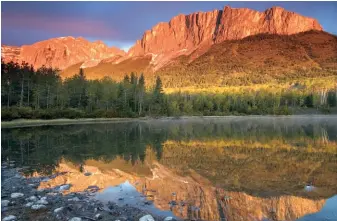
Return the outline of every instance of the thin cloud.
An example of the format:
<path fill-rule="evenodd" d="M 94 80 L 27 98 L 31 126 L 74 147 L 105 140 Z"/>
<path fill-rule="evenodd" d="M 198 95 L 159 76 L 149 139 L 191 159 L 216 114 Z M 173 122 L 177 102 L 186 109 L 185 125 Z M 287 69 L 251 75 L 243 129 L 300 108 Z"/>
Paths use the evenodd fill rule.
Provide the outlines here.
<path fill-rule="evenodd" d="M 73 18 L 75 17 L 67 18 L 61 18 L 57 19 L 53 18 L 38 16 L 40 15 L 26 14 L 12 14 L 4 13 L 2 16 L 2 26 L 6 28 L 7 27 L 15 27 L 18 29 L 28 29 L 26 28 L 52 33 L 56 33 L 62 35 L 73 35 L 88 36 L 100 38 L 113 38 L 119 36 L 119 33 L 111 27 L 107 26 L 103 21 L 88 20 L 81 18 Z"/>

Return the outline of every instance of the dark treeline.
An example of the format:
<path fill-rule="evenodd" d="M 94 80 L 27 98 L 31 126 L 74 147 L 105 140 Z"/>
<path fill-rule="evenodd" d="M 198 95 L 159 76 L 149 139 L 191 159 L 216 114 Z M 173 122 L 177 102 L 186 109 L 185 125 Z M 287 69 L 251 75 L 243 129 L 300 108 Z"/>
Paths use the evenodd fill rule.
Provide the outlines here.
<path fill-rule="evenodd" d="M 70 78 L 62 80 L 57 69 L 42 67 L 36 70 L 26 63 L 2 63 L 1 67 L 2 79 L 1 93 L 2 103 L 2 120 L 9 120 L 21 118 L 32 119 L 79 118 L 114 117 L 168 116 L 191 115 L 269 114 L 291 114 L 292 108 L 325 108 L 336 107 L 337 91 L 320 90 L 316 92 L 295 89 L 293 90 L 275 91 L 262 89 L 258 90 L 240 90 L 232 92 L 213 93 L 209 92 L 197 93 L 182 93 L 164 94 L 161 78 L 157 76 L 154 87 L 145 87 L 145 79 L 143 73 L 138 76 L 134 73 L 125 76 L 122 82 L 117 82 L 108 77 L 98 80 L 87 80 L 84 71 L 80 68 L 79 73 Z"/>
<path fill-rule="evenodd" d="M 122 82 L 115 82 L 111 78 L 106 77 L 100 80 L 87 80 L 83 70 L 81 68 L 79 73 L 62 81 L 58 70 L 50 68 L 42 67 L 35 71 L 33 67 L 25 63 L 21 65 L 14 63 L 2 63 L 1 67 L 2 77 L 2 94 L 2 119 L 7 120 L 19 118 L 40 118 L 45 119 L 58 118 L 103 117 L 135 117 L 149 115 L 164 115 L 163 108 L 164 98 L 161 79 L 157 77 L 156 84 L 152 89 L 145 90 L 145 80 L 142 73 L 139 77 L 132 73 L 129 77 L 127 74 Z"/>

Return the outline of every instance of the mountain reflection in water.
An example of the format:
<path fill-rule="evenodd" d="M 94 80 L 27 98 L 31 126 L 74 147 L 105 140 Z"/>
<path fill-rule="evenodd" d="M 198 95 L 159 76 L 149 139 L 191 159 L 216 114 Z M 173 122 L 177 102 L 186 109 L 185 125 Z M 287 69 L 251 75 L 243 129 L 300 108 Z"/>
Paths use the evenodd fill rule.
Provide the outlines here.
<path fill-rule="evenodd" d="M 68 183 L 73 184 L 68 192 L 80 192 L 95 184 L 100 190 L 95 197 L 103 201 L 112 200 L 120 204 L 134 202 L 133 206 L 146 208 L 153 213 L 162 214 L 173 214 L 178 217 L 186 219 L 218 220 L 295 220 L 306 215 L 303 219 L 321 210 L 327 199 L 337 194 L 337 119 L 332 117 L 323 118 L 267 118 L 242 118 L 157 121 L 122 123 L 40 127 L 13 129 L 2 129 L 2 160 L 14 160 L 19 163 L 30 166 L 30 170 L 26 170 L 26 176 L 34 176 L 59 172 L 65 172 L 46 182 L 42 182 L 39 188 L 46 188 Z M 336 202 L 332 201 L 328 206 L 337 208 Z M 121 188 L 119 194 L 112 188 Z M 307 191 L 310 184 L 314 187 Z"/>

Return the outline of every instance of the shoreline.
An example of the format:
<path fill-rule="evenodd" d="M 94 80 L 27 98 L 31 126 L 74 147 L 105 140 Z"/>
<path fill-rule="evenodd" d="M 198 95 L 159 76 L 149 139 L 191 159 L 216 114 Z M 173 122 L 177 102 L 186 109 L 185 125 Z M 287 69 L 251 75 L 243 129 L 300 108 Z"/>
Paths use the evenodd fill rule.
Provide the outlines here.
<path fill-rule="evenodd" d="M 261 118 L 289 118 L 287 119 L 296 118 L 337 118 L 337 114 L 296 114 L 294 115 L 237 115 L 215 116 L 179 116 L 167 117 L 163 116 L 159 117 L 150 117 L 128 118 L 85 118 L 71 119 L 63 118 L 46 120 L 44 119 L 20 119 L 9 121 L 1 121 L 1 128 L 13 128 L 30 127 L 43 126 L 66 125 L 87 124 L 110 123 L 136 122 L 153 121 L 177 120 L 181 120 L 212 119 L 236 119 Z"/>
<path fill-rule="evenodd" d="M 42 119 L 20 119 L 9 121 L 1 121 L 1 127 L 4 128 L 11 128 L 24 127 L 45 126 L 52 125 L 50 126 L 57 125 L 69 125 L 84 124 L 105 123 L 114 122 L 112 123 L 124 122 L 128 122 L 142 119 L 140 118 L 82 118 L 74 119 L 60 118 L 58 119 L 52 119 L 48 120 Z"/>
<path fill-rule="evenodd" d="M 21 173 L 25 168 L 17 168 L 14 161 L 9 162 L 2 162 L 1 167 L 1 196 L 2 220 L 13 220 L 20 221 L 29 220 L 48 221 L 65 220 L 76 221 L 99 220 L 103 221 L 116 220 L 137 220 L 141 221 L 148 220 L 143 217 L 150 217 L 159 221 L 178 220 L 172 217 L 167 217 L 157 216 L 144 209 L 136 208 L 128 205 L 120 206 L 113 202 L 109 202 L 105 204 L 94 198 L 95 194 L 101 189 L 97 186 L 90 186 L 85 190 L 81 192 L 74 192 L 66 193 L 72 187 L 71 183 L 65 183 L 61 186 L 57 186 L 44 189 L 39 188 L 41 182 L 45 182 L 51 179 L 55 179 L 59 174 L 55 174 L 44 176 L 25 177 Z"/>

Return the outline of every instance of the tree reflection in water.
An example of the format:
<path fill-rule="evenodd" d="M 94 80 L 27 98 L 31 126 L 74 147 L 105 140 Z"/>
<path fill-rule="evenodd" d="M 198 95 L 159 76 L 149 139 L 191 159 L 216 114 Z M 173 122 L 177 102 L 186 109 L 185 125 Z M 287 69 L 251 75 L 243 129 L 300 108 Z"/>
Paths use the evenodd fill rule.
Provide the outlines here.
<path fill-rule="evenodd" d="M 337 121 L 332 118 L 306 119 L 265 117 L 267 118 L 245 118 L 178 120 L 161 120 L 120 123 L 37 127 L 10 129 L 2 129 L 2 160 L 13 160 L 22 165 L 31 166 L 26 175 L 60 172 L 65 165 L 70 168 L 83 185 L 79 186 L 79 190 L 94 179 L 100 179 L 102 188 L 112 185 L 117 185 L 129 179 L 139 192 L 144 192 L 140 187 L 145 185 L 147 189 L 155 190 L 154 204 L 161 209 L 170 209 L 168 202 L 172 201 L 172 192 L 177 193 L 175 201 L 186 203 L 186 207 L 173 207 L 174 214 L 183 217 L 217 220 L 222 217 L 228 220 L 238 220 L 244 217 L 259 218 L 267 218 L 277 220 L 293 220 L 308 213 L 317 212 L 322 206 L 326 198 L 333 196 L 337 191 Z M 98 177 L 97 174 L 87 177 L 82 172 L 97 170 L 102 177 Z M 313 191 L 305 191 L 305 187 L 312 184 L 318 188 Z"/>

